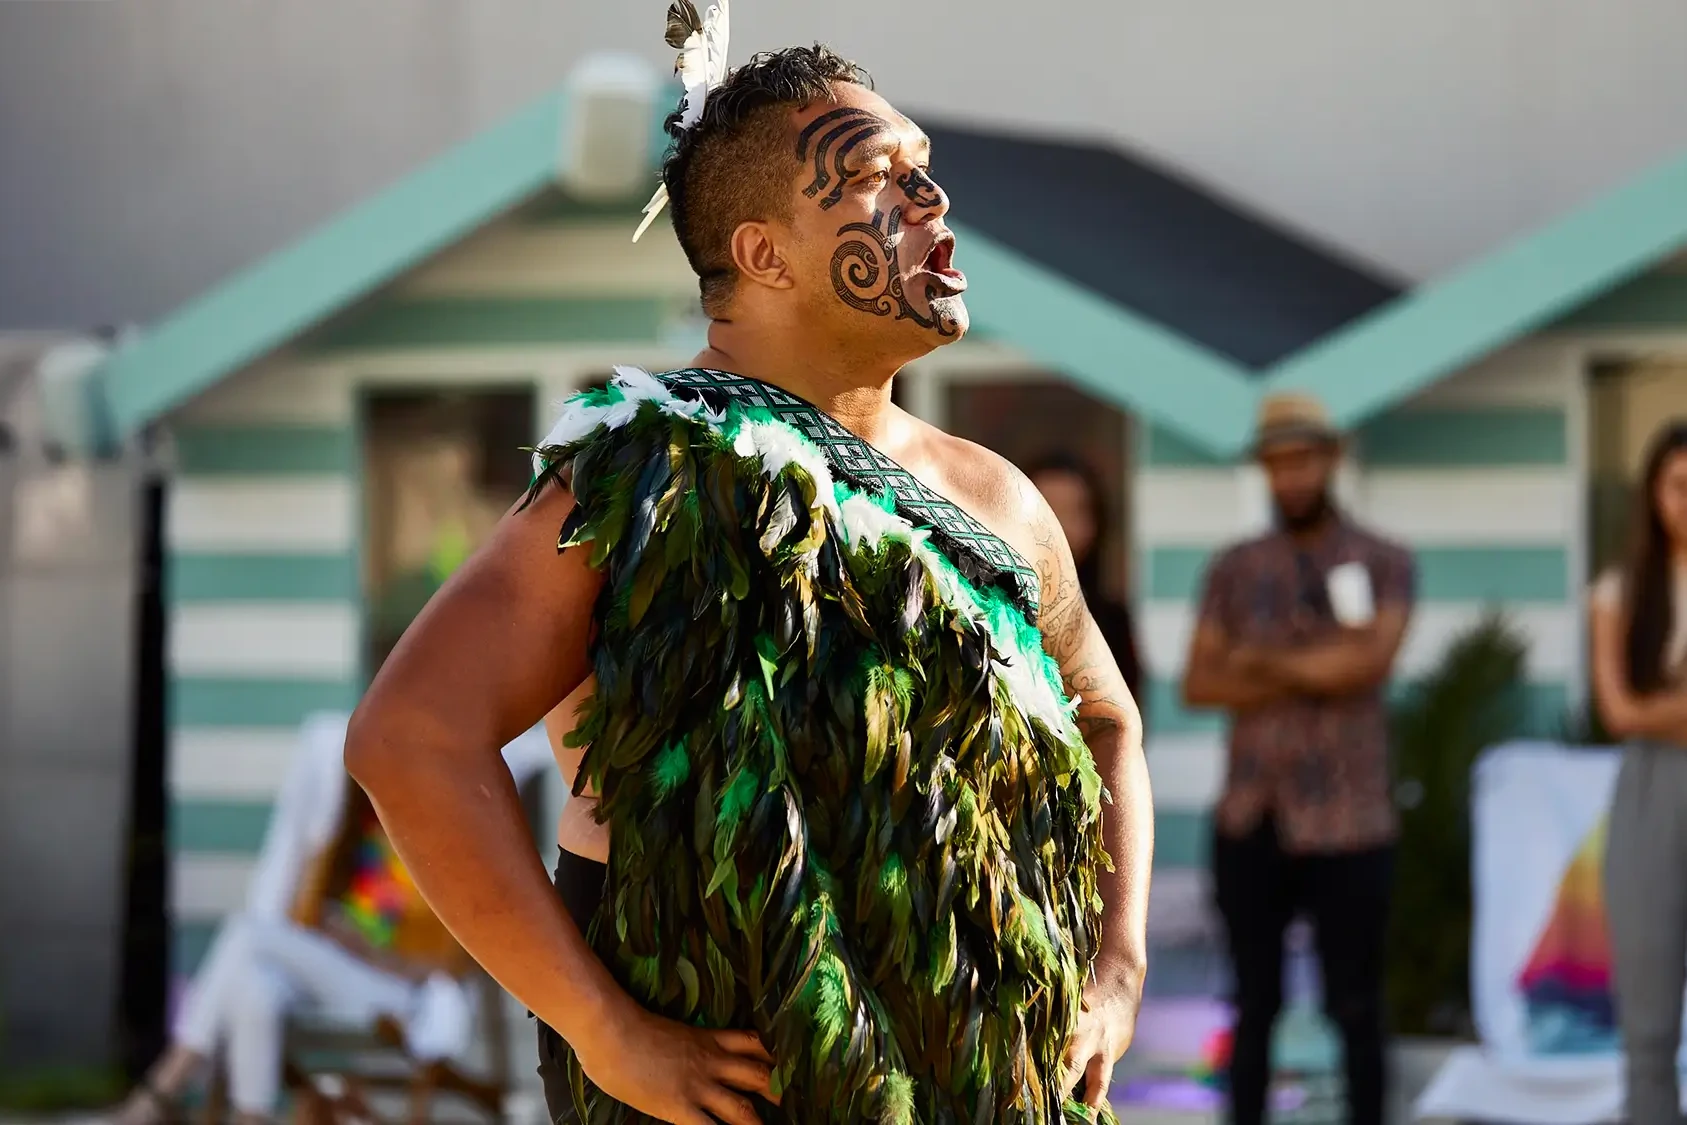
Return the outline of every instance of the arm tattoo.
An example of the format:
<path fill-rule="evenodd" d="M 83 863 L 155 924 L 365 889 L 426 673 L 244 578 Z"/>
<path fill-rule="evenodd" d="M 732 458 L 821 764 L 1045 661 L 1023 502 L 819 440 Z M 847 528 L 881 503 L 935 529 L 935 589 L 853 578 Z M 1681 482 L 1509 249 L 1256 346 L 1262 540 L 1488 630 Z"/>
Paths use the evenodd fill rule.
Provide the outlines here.
<path fill-rule="evenodd" d="M 1112 658 L 1089 612 L 1074 568 L 1070 564 L 1060 530 L 1046 511 L 1038 517 L 1033 527 L 1042 596 L 1042 609 L 1039 620 L 1046 651 L 1060 666 L 1068 693 L 1081 699 L 1076 722 L 1088 743 L 1124 731 L 1131 706 L 1120 695 L 1119 673 L 1109 667 Z"/>

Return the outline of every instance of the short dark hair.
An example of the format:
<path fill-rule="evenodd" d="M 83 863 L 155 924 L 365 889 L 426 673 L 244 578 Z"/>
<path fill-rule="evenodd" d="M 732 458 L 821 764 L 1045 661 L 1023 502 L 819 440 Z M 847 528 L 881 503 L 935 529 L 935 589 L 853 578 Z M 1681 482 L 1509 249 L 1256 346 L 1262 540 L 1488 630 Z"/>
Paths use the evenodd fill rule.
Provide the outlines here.
<path fill-rule="evenodd" d="M 699 282 L 704 312 L 714 316 L 731 296 L 737 279 L 730 243 L 734 231 L 746 220 L 789 217 L 789 191 L 798 169 L 788 115 L 792 109 L 832 97 L 835 83 L 850 83 L 872 88 L 872 79 L 863 69 L 820 44 L 760 53 L 729 74 L 724 83 L 709 95 L 701 120 L 689 129 L 681 129 L 678 109 L 667 119 L 666 130 L 673 139 L 661 170 L 670 199 L 671 222 Z"/>

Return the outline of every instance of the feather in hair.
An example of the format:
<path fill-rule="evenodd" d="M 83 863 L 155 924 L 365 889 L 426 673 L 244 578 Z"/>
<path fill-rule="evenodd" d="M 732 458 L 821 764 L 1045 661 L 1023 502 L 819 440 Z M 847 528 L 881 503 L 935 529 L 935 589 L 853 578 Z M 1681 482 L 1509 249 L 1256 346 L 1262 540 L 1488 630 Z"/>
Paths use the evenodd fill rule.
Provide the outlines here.
<path fill-rule="evenodd" d="M 727 73 L 730 32 L 729 0 L 721 0 L 710 7 L 706 17 L 700 17 L 693 0 L 674 0 L 667 13 L 666 42 L 680 52 L 675 69 L 686 91 L 680 110 L 679 128 L 690 129 L 701 120 L 708 94 L 724 81 Z M 643 217 L 631 240 L 636 243 L 670 202 L 666 185 L 661 185 L 644 209 Z"/>

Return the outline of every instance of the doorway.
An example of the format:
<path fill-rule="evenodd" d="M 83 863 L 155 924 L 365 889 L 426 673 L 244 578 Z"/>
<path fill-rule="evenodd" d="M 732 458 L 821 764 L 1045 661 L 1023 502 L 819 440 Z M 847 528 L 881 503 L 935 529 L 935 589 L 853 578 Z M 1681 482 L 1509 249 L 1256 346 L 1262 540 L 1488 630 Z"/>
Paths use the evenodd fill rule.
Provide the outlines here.
<path fill-rule="evenodd" d="M 1604 361 L 1592 365 L 1589 393 L 1588 492 L 1588 572 L 1590 579 L 1622 561 L 1627 546 L 1638 501 L 1637 494 L 1649 445 L 1657 433 L 1673 422 L 1687 420 L 1687 359 L 1656 357 L 1638 360 Z"/>

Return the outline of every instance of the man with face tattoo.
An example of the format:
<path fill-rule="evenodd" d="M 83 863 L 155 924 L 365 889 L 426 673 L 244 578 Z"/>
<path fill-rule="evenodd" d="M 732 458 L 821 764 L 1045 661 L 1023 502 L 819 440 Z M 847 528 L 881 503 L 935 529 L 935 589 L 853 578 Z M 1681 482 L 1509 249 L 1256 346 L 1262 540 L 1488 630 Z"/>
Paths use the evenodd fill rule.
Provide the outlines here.
<path fill-rule="evenodd" d="M 381 671 L 353 721 L 347 755 L 426 898 L 464 946 L 541 1020 L 541 1064 L 554 1121 L 1039 1122 L 1104 1115 L 1110 1073 L 1131 1040 L 1142 987 L 1152 819 L 1137 709 L 1081 597 L 1072 555 L 1046 502 L 1006 461 L 893 406 L 891 384 L 903 366 L 967 332 L 966 287 L 928 139 L 850 63 L 818 45 L 760 54 L 709 90 L 699 115 L 675 114 L 662 178 L 676 235 L 699 279 L 709 342 L 687 368 L 656 375 L 623 367 L 607 388 L 574 398 L 538 452 L 535 488 L 424 612 Z M 553 711 L 567 767 L 579 766 L 554 891 L 534 857 L 498 746 Z"/>

